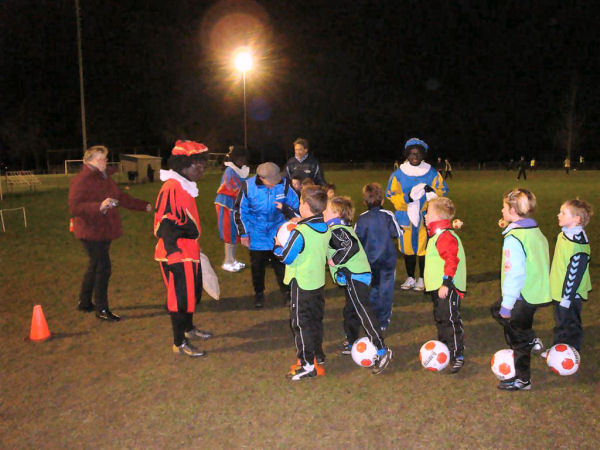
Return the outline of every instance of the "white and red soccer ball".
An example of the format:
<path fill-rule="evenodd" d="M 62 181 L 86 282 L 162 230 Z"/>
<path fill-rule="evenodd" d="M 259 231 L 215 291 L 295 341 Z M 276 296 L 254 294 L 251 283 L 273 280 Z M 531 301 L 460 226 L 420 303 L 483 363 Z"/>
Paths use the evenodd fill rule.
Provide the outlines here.
<path fill-rule="evenodd" d="M 516 374 L 514 362 L 514 353 L 512 349 L 503 349 L 496 352 L 493 356 L 491 360 L 491 369 L 498 379 L 502 381 L 507 380 L 514 378 Z"/>
<path fill-rule="evenodd" d="M 277 239 L 281 246 L 285 246 L 290 236 L 292 231 L 297 227 L 297 223 L 291 221 L 287 221 L 280 226 L 277 232 Z"/>
<path fill-rule="evenodd" d="M 547 364 L 554 373 L 563 376 L 573 375 L 578 369 L 580 365 L 580 355 L 576 349 L 566 344 L 559 343 L 553 346 L 548 352 L 546 358 Z"/>
<path fill-rule="evenodd" d="M 362 367 L 370 367 L 374 365 L 377 358 L 377 349 L 375 345 L 370 341 L 368 337 L 363 337 L 363 338 L 356 340 L 353 345 L 351 350 L 351 354 L 352 358 L 356 364 Z"/>
<path fill-rule="evenodd" d="M 435 340 L 431 340 L 422 345 L 419 354 L 419 358 L 421 363 L 427 370 L 436 372 L 441 371 L 448 366 L 450 359 L 450 355 L 448 347 L 442 342 Z"/>

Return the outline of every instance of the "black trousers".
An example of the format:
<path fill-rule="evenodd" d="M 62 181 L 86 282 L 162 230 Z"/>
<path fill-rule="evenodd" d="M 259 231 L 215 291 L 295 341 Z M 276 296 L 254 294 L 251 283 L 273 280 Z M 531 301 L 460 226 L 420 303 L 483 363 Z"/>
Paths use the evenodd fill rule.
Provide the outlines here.
<path fill-rule="evenodd" d="M 255 293 L 262 293 L 265 289 L 265 273 L 267 264 L 270 263 L 275 273 L 281 292 L 288 292 L 288 287 L 283 282 L 285 271 L 285 265 L 276 258 L 272 251 L 266 250 L 250 250 L 251 267 L 252 281 Z"/>
<path fill-rule="evenodd" d="M 492 317 L 498 321 L 503 326 L 505 339 L 510 348 L 514 350 L 514 358 L 516 377 L 524 381 L 530 380 L 530 373 L 531 351 L 533 347 L 533 342 L 535 334 L 532 328 L 534 316 L 537 307 L 528 303 L 524 300 L 518 300 L 515 304 L 510 319 L 502 318 L 499 313 L 501 305 L 501 298 L 491 306 Z"/>
<path fill-rule="evenodd" d="M 569 308 L 564 308 L 557 302 L 555 306 L 554 316 L 556 325 L 554 329 L 554 340 L 553 344 L 564 343 L 570 345 L 580 352 L 583 335 L 583 330 L 581 316 L 583 301 L 580 297 L 572 300 Z"/>
<path fill-rule="evenodd" d="M 185 332 L 192 330 L 193 326 L 193 313 L 181 312 L 170 312 L 171 322 L 172 322 L 174 345 L 179 346 L 182 344 L 185 337 Z"/>
<path fill-rule="evenodd" d="M 520 179 L 522 173 L 524 179 L 525 181 L 527 177 L 526 174 L 526 170 L 524 168 L 520 168 L 517 177 L 517 179 Z"/>
<path fill-rule="evenodd" d="M 417 260 L 417 255 L 404 255 L 405 262 L 407 274 L 410 277 L 415 278 L 415 272 Z M 418 256 L 419 263 L 420 277 L 423 277 L 424 272 L 425 260 L 425 255 L 421 256 Z"/>
<path fill-rule="evenodd" d="M 303 366 L 314 363 L 315 356 L 324 357 L 324 353 L 322 345 L 323 339 L 323 327 L 324 303 L 323 288 L 312 290 L 304 290 L 299 287 L 295 277 L 290 283 L 290 292 L 291 296 L 290 309 L 291 326 L 297 351 L 297 357 L 301 362 Z"/>
<path fill-rule="evenodd" d="M 82 306 L 87 306 L 91 304 L 93 295 L 96 305 L 97 312 L 108 308 L 108 302 L 107 293 L 109 280 L 111 273 L 111 262 L 109 252 L 111 241 L 95 241 L 81 240 L 83 246 L 89 258 L 89 263 L 82 283 L 79 297 L 79 301 Z"/>
<path fill-rule="evenodd" d="M 445 299 L 439 298 L 437 291 L 432 291 L 431 293 L 433 304 L 433 315 L 438 333 L 438 340 L 446 344 L 450 352 L 451 361 L 464 355 L 464 333 L 460 311 L 460 298 L 458 292 L 454 289 L 449 289 L 448 294 Z"/>
<path fill-rule="evenodd" d="M 379 349 L 385 348 L 384 340 L 382 336 L 379 323 L 371 308 L 369 300 L 369 286 L 363 283 L 351 279 L 349 274 L 346 276 L 347 284 L 345 288 L 346 302 L 343 312 L 344 324 L 344 330 L 350 346 L 357 340 L 360 328 L 364 329 L 371 342 Z"/>

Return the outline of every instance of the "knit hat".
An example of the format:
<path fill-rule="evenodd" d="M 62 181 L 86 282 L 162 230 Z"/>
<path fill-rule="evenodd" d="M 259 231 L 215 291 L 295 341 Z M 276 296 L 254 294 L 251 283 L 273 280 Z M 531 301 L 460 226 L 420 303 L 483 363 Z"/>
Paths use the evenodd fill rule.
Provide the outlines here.
<path fill-rule="evenodd" d="M 208 148 L 204 144 L 193 141 L 183 140 L 177 140 L 172 150 L 172 155 L 177 156 L 191 156 L 200 154 L 208 151 Z"/>
<path fill-rule="evenodd" d="M 428 150 L 428 145 L 422 140 L 418 138 L 412 138 L 405 142 L 405 150 L 408 150 L 415 147 L 421 147 L 425 154 Z"/>
<path fill-rule="evenodd" d="M 271 184 L 278 184 L 282 178 L 280 173 L 280 169 L 275 163 L 271 162 L 267 162 L 260 164 L 257 168 L 257 175 L 262 178 L 266 180 Z"/>

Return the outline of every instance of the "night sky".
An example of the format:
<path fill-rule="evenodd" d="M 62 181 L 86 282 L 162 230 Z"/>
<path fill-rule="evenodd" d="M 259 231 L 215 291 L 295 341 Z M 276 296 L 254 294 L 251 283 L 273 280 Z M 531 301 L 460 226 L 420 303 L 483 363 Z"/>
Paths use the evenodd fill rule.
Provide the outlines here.
<path fill-rule="evenodd" d="M 187 138 L 204 142 L 214 151 L 224 152 L 228 144 L 243 143 L 242 77 L 232 66 L 233 51 L 240 45 L 250 46 L 256 58 L 255 67 L 247 74 L 248 142 L 255 163 L 262 158 L 283 162 L 292 152 L 292 141 L 299 136 L 307 138 L 320 161 L 392 161 L 400 157 L 403 141 L 415 135 L 430 143 L 431 157 L 446 156 L 455 161 L 493 161 L 535 157 L 540 161 L 562 161 L 572 123 L 573 157 L 582 153 L 588 160 L 600 159 L 600 78 L 599 1 L 502 1 L 466 0 L 430 1 L 304 1 L 80 0 L 88 146 L 102 143 L 115 150 L 146 146 L 167 153 L 176 138 Z M 0 0 L 1 49 L 0 159 L 11 167 L 46 168 L 46 149 L 76 149 L 73 158 L 82 147 L 75 0 Z"/>

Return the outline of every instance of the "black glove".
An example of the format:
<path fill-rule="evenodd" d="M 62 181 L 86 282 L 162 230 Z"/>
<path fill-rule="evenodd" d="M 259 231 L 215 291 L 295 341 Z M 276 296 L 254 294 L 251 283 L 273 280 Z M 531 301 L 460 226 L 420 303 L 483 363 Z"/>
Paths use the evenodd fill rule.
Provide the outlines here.
<path fill-rule="evenodd" d="M 424 190 L 426 193 L 430 192 L 434 192 L 434 190 L 431 186 L 427 185 L 425 185 Z"/>

